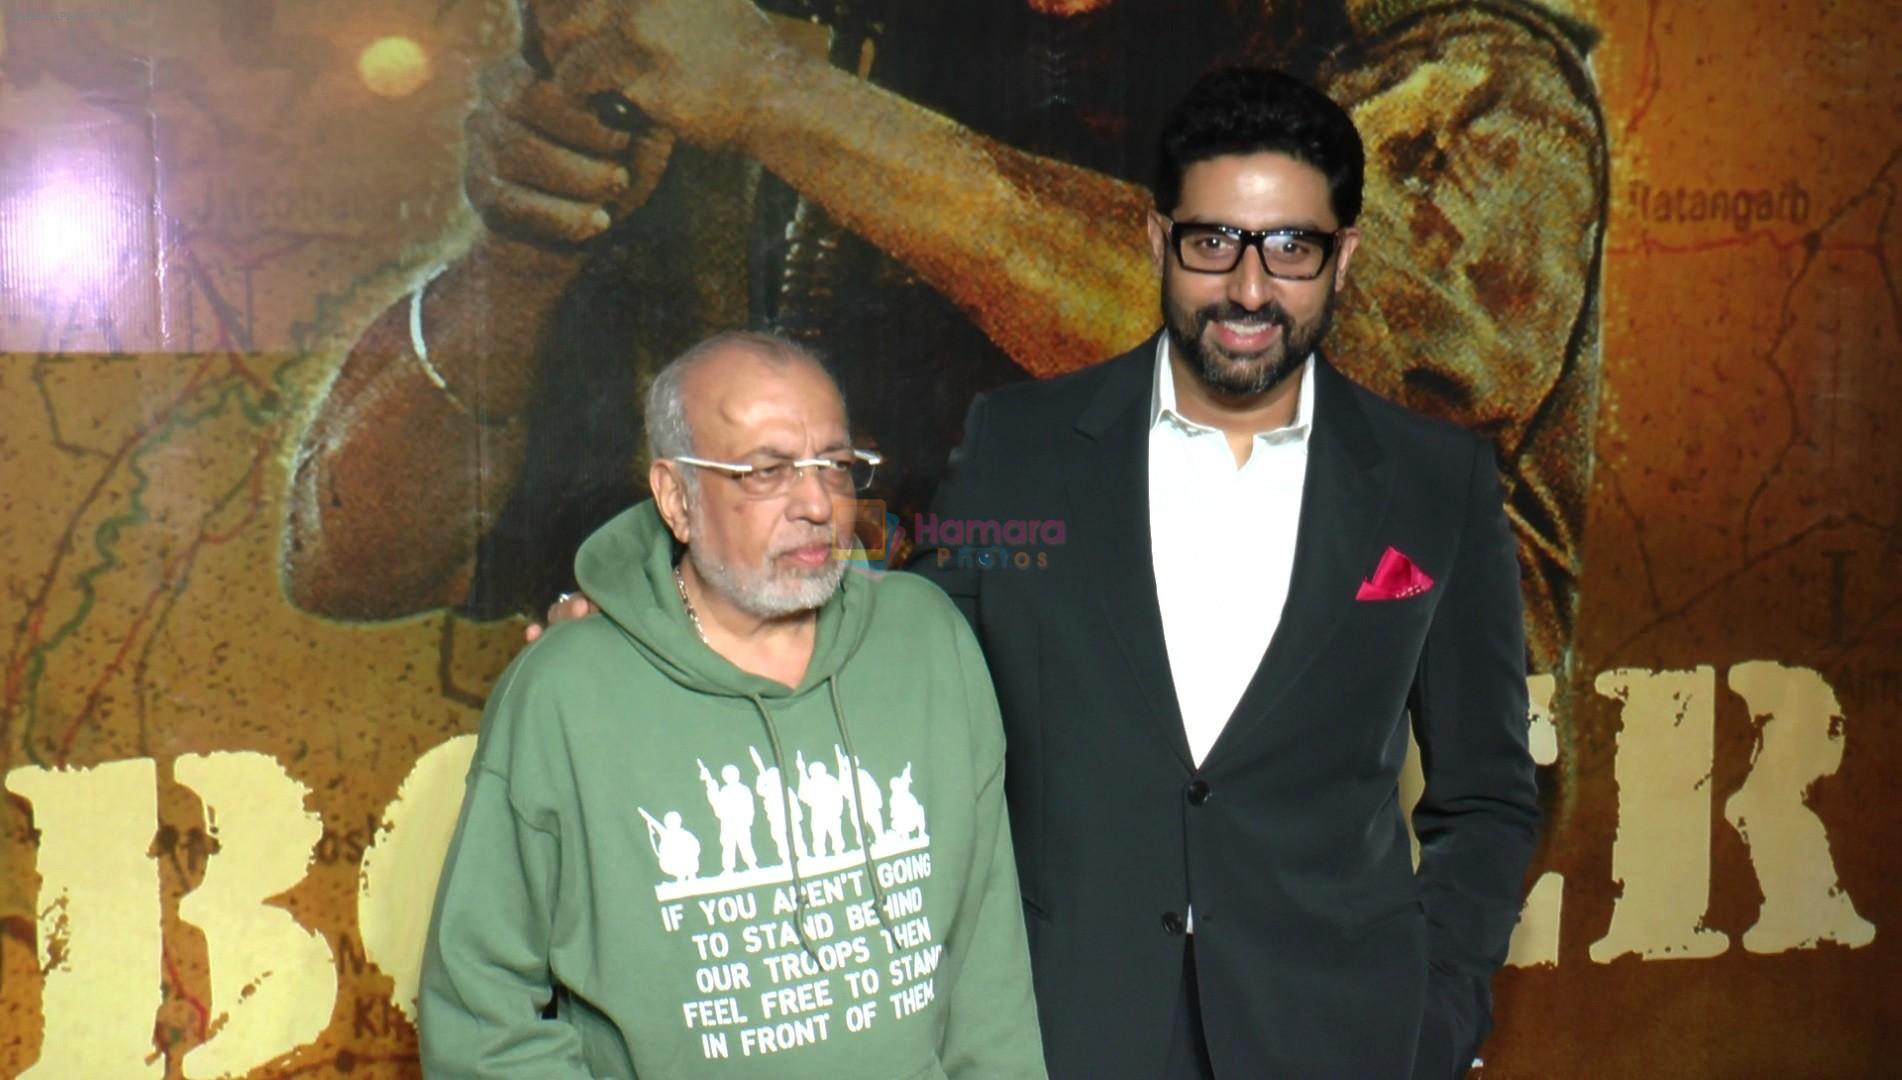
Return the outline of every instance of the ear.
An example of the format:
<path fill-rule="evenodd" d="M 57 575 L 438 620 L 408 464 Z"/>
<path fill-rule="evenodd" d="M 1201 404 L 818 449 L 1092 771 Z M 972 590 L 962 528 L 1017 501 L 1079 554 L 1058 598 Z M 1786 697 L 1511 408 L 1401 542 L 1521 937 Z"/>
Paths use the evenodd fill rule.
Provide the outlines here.
<path fill-rule="evenodd" d="M 1152 209 L 1145 215 L 1152 259 L 1152 267 L 1159 276 L 1163 272 L 1167 253 L 1169 224 L 1160 213 Z"/>
<path fill-rule="evenodd" d="M 1338 248 L 1335 261 L 1334 280 L 1334 291 L 1339 292 L 1345 287 L 1349 264 L 1358 246 L 1360 235 L 1357 229 L 1349 227 L 1339 231 L 1337 240 Z"/>
<path fill-rule="evenodd" d="M 649 487 L 653 494 L 659 513 L 677 541 L 684 545 L 690 542 L 689 527 L 688 496 L 683 478 L 679 470 L 684 467 L 668 460 L 656 460 L 649 465 Z"/>

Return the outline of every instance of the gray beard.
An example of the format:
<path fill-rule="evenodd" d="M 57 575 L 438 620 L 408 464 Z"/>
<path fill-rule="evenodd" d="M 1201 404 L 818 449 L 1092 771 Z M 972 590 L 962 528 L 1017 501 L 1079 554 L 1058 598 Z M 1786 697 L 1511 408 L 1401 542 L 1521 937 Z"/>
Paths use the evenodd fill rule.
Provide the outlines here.
<path fill-rule="evenodd" d="M 700 578 L 712 591 L 747 614 L 759 619 L 776 619 L 818 609 L 828 601 L 840 585 L 846 569 L 845 563 L 835 559 L 820 572 L 810 575 L 774 573 L 769 564 L 755 568 L 740 568 L 702 555 L 690 545 L 686 553 Z"/>

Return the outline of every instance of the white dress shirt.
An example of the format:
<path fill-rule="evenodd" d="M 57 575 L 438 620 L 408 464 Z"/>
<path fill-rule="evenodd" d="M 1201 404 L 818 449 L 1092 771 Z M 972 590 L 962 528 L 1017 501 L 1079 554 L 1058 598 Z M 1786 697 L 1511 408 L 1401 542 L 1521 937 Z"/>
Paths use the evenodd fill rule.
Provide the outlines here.
<path fill-rule="evenodd" d="M 1310 356 L 1302 368 L 1293 424 L 1254 435 L 1249 458 L 1238 467 L 1224 432 L 1187 419 L 1178 411 L 1167 335 L 1158 342 L 1149 439 L 1149 505 L 1153 560 L 1161 620 L 1172 676 L 1192 758 L 1199 768 L 1221 733 L 1257 669 L 1280 620 L 1289 589 L 1313 416 L 1314 357 Z"/>

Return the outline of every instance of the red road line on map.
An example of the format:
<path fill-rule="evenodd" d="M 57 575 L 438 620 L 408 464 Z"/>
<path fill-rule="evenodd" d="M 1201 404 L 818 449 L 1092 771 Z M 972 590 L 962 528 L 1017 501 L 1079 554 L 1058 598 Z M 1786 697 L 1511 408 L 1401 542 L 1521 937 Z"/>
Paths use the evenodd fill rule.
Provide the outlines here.
<path fill-rule="evenodd" d="M 1661 87 L 1660 62 L 1656 31 L 1656 22 L 1663 0 L 1648 0 L 1647 9 L 1646 29 L 1639 77 L 1638 100 L 1626 124 L 1624 136 L 1630 137 L 1647 114 Z"/>
<path fill-rule="evenodd" d="M 73 544 L 79 521 L 99 497 L 108 482 L 131 451 L 157 428 L 169 422 L 186 400 L 199 389 L 211 365 L 208 356 L 185 386 L 152 421 L 136 428 L 116 450 L 89 491 L 70 517 L 60 536 L 54 559 L 44 575 L 40 591 L 30 604 L 26 633 L 17 640 L 7 668 L 5 708 L 10 713 L 19 704 L 27 658 L 40 641 L 46 607 L 60 567 Z"/>
<path fill-rule="evenodd" d="M 142 627 L 151 614 L 158 601 L 171 585 L 172 572 L 181 562 L 194 557 L 202 540 L 202 536 L 190 545 L 183 554 L 171 560 L 162 576 L 161 584 L 150 593 L 127 634 L 89 693 L 80 711 L 62 737 L 55 763 L 58 767 L 65 768 L 79 729 L 87 723 L 103 694 L 105 684 L 120 671 Z"/>
<path fill-rule="evenodd" d="M 209 1025 L 209 1011 L 208 1006 L 190 993 L 184 982 L 169 948 L 163 952 L 164 962 L 168 978 L 182 1000 L 186 1001 L 196 1014 L 198 1023 L 198 1034 L 201 1038 L 205 1035 Z"/>
<path fill-rule="evenodd" d="M 228 369 L 234 376 L 242 380 L 260 393 L 271 393 L 270 389 L 263 379 L 245 363 L 243 354 L 234 350 L 227 353 Z"/>
<path fill-rule="evenodd" d="M 256 520 L 263 507 L 263 466 L 277 440 L 275 429 L 268 430 L 256 440 L 256 450 L 248 480 L 249 507 L 245 515 L 225 533 L 201 533 L 202 541 L 209 546 L 220 546 L 234 539 L 237 534 Z"/>
<path fill-rule="evenodd" d="M 131 451 L 153 432 L 170 423 L 184 403 L 201 388 L 212 362 L 209 353 L 183 389 L 148 422 L 140 426 L 119 446 L 66 523 L 37 595 L 31 600 L 22 634 L 16 638 L 7 662 L 4 683 L 4 697 L 0 699 L 0 734 L 7 731 L 23 697 L 25 668 L 35 649 L 42 643 L 48 602 L 67 552 L 74 546 L 78 522 L 84 517 Z M 240 354 L 233 348 L 229 325 L 213 305 L 218 344 L 227 355 L 229 368 L 252 385 L 268 391 L 265 382 L 243 362 Z M 180 244 L 190 274 L 203 286 L 209 286 L 209 278 L 188 240 Z M 253 259 L 274 258 L 303 248 L 312 238 L 292 233 L 284 246 Z"/>
<path fill-rule="evenodd" d="M 273 439 L 260 437 L 250 472 L 250 505 L 245 515 L 225 534 L 213 534 L 202 530 L 185 551 L 169 562 L 159 584 L 148 595 L 139 613 L 121 642 L 118 650 L 99 676 L 82 707 L 62 737 L 56 764 L 65 766 L 78 733 L 91 719 L 109 681 L 120 672 L 142 629 L 159 601 L 178 582 L 180 566 L 189 567 L 202 546 L 222 546 L 255 520 L 262 507 L 262 467 Z"/>

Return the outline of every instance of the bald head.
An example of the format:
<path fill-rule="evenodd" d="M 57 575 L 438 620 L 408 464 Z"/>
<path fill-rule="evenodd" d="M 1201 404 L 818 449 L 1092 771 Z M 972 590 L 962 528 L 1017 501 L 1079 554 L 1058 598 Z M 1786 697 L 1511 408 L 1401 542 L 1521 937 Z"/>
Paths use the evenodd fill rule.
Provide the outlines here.
<path fill-rule="evenodd" d="M 782 389 L 811 388 L 811 380 L 817 378 L 837 401 L 841 424 L 845 419 L 845 405 L 835 382 L 812 352 L 779 335 L 752 331 L 727 331 L 706 339 L 683 352 L 656 375 L 646 396 L 645 425 L 650 460 L 695 455 L 700 444 L 699 431 L 710 409 L 715 416 L 731 414 L 735 393 L 753 379 L 779 384 Z"/>

